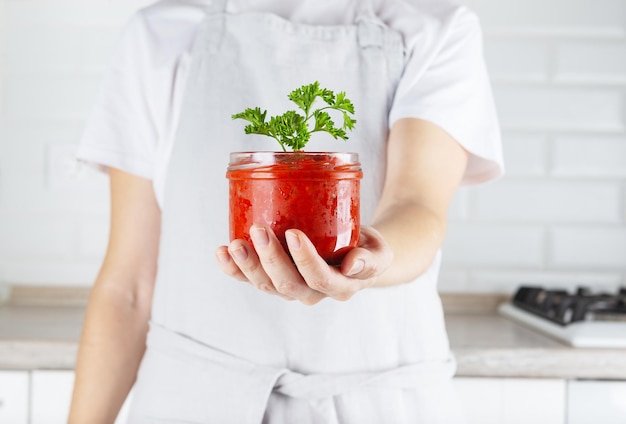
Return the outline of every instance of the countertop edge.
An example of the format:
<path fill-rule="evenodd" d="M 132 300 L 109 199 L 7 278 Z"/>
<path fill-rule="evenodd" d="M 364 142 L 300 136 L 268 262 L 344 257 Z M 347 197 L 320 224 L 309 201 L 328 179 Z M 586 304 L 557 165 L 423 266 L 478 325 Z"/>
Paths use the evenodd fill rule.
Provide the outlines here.
<path fill-rule="evenodd" d="M 451 342 L 452 351 L 457 361 L 457 377 L 579 379 L 626 380 L 626 349 L 606 349 L 572 348 L 545 337 L 497 315 L 496 307 L 507 298 L 500 294 L 449 294 L 441 293 L 445 314 Z M 0 370 L 74 369 L 78 348 L 78 335 L 89 289 L 69 287 L 41 289 L 33 286 L 12 287 L 10 297 L 4 301 L 5 312 L 14 312 L 4 318 L 18 320 L 5 328 L 5 338 L 0 338 Z M 14 327 L 20 323 L 26 324 L 28 329 L 24 338 Z M 514 342 L 518 339 L 522 341 L 519 345 Z"/>
<path fill-rule="evenodd" d="M 617 380 L 626 380 L 626 351 L 618 349 L 573 349 L 569 348 L 559 349 L 548 348 L 544 349 L 496 348 L 455 348 L 453 352 L 457 361 L 457 377 L 495 377 L 518 378 L 586 379 Z"/>
<path fill-rule="evenodd" d="M 86 307 L 91 290 L 91 286 L 56 286 L 18 285 L 8 286 L 0 284 L 0 306 L 4 305 L 23 306 Z M 440 298 L 444 309 L 447 313 L 468 312 L 494 312 L 500 304 L 510 299 L 510 295 L 499 293 L 470 293 L 440 292 Z"/>
<path fill-rule="evenodd" d="M 5 340 L 0 340 L 0 370 L 32 370 L 41 369 L 74 370 L 78 349 L 78 343 L 73 341 L 63 341 Z"/>
<path fill-rule="evenodd" d="M 513 378 L 574 379 L 626 380 L 626 354 L 623 350 L 601 349 L 564 349 L 560 350 L 550 349 L 474 348 L 457 348 L 452 350 L 457 362 L 456 377 Z M 72 341 L 38 341 L 4 340 L 0 342 L 0 370 L 29 370 L 46 369 L 69 370 L 74 369 L 79 343 Z"/>

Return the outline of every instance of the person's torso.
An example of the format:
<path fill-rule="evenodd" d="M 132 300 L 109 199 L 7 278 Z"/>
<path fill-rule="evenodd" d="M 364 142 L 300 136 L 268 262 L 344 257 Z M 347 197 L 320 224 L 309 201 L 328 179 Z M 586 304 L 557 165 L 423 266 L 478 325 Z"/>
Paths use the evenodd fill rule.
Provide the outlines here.
<path fill-rule="evenodd" d="M 140 12 L 145 23 L 144 35 L 151 71 L 146 83 L 151 88 L 145 101 L 151 101 L 159 137 L 156 141 L 156 152 L 153 179 L 157 200 L 161 205 L 165 186 L 165 177 L 179 122 L 185 87 L 191 66 L 192 46 L 204 19 L 207 8 L 210 4 L 210 0 L 162 0 Z M 379 19 L 401 36 L 406 56 L 420 56 L 425 69 L 437 50 L 450 17 L 454 15 L 454 7 L 442 0 L 368 0 L 371 4 Z M 364 0 L 341 0 L 337 2 L 326 0 L 305 0 L 301 1 L 277 0 L 231 0 L 226 3 L 227 14 L 256 13 L 270 13 L 296 24 L 333 26 L 338 25 L 350 25 L 354 23 L 359 5 Z"/>
<path fill-rule="evenodd" d="M 324 26 L 293 23 L 271 12 L 222 13 L 216 3 L 205 10 L 205 18 L 195 39 L 179 119 L 164 176 L 163 220 L 158 273 L 152 318 L 155 323 L 220 350 L 261 364 L 284 367 L 303 372 L 345 372 L 395 367 L 400 364 L 447 357 L 448 348 L 436 286 L 439 256 L 428 272 L 412 283 L 389 288 L 364 290 L 345 303 L 328 299 L 313 307 L 285 301 L 261 292 L 250 285 L 233 280 L 221 273 L 212 254 L 217 246 L 228 242 L 228 190 L 225 175 L 229 152 L 245 150 L 277 150 L 273 140 L 244 134 L 241 124 L 230 120 L 231 115 L 247 107 L 259 106 L 271 115 L 294 107 L 285 96 L 293 89 L 316 80 L 323 86 L 336 91 L 345 91 L 355 104 L 357 127 L 347 143 L 323 136 L 311 141 L 309 151 L 358 151 L 363 166 L 362 215 L 365 225 L 370 221 L 382 189 L 386 157 L 387 117 L 405 59 L 402 38 L 373 15 L 356 12 L 353 24 Z"/>

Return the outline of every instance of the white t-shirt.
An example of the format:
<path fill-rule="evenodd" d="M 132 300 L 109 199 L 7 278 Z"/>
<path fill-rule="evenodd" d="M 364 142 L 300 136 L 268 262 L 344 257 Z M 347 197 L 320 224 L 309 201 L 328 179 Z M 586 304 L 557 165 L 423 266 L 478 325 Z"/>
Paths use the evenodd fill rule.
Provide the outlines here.
<path fill-rule="evenodd" d="M 77 154 L 79 159 L 103 168 L 112 167 L 153 180 L 157 200 L 162 203 L 165 175 L 175 136 L 186 78 L 190 67 L 190 54 L 196 32 L 204 16 L 203 1 L 162 0 L 134 15 L 126 26 L 87 123 Z M 499 128 L 488 76 L 482 53 L 482 35 L 477 17 L 468 9 L 436 0 L 372 0 L 377 15 L 385 24 L 402 35 L 408 60 L 391 108 L 389 119 L 390 128 L 398 118 L 413 117 L 433 122 L 449 133 L 471 154 L 463 183 L 474 184 L 501 176 L 503 168 Z M 297 23 L 317 25 L 341 25 L 354 23 L 357 0 L 229 0 L 226 13 L 257 12 L 271 12 Z"/>

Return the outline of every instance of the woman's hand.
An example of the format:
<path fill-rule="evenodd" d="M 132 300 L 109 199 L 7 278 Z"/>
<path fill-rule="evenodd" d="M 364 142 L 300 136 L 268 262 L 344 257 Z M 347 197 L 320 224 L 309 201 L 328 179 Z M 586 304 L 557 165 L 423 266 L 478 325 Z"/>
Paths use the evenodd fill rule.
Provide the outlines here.
<path fill-rule="evenodd" d="M 269 227 L 253 226 L 250 231 L 254 247 L 242 240 L 234 240 L 228 247 L 222 246 L 216 252 L 222 270 L 233 278 L 248 282 L 263 291 L 290 299 L 296 299 L 306 304 L 315 304 L 325 297 L 346 300 L 362 289 L 370 286 L 382 287 L 406 283 L 414 280 L 429 268 L 445 237 L 448 206 L 466 171 L 469 154 L 453 137 L 435 124 L 415 118 L 404 118 L 394 122 L 387 145 L 387 172 L 382 194 L 370 227 L 361 227 L 360 245 L 348 253 L 339 268 L 327 265 L 318 254 L 307 237 L 299 230 L 287 230 L 286 238 L 293 263 Z"/>
<path fill-rule="evenodd" d="M 376 280 L 392 263 L 392 251 L 378 231 L 370 227 L 361 227 L 359 246 L 349 251 L 339 267 L 330 266 L 320 257 L 312 243 L 303 232 L 293 229 L 287 231 L 285 235 L 291 258 L 284 250 L 278 239 L 269 227 L 254 225 L 250 230 L 253 246 L 241 239 L 232 241 L 229 246 L 220 246 L 215 253 L 222 271 L 238 280 L 248 282 L 264 292 L 280 296 L 288 300 L 297 300 L 308 305 L 312 305 L 327 297 L 342 301 L 348 300 L 359 290 L 374 285 Z"/>

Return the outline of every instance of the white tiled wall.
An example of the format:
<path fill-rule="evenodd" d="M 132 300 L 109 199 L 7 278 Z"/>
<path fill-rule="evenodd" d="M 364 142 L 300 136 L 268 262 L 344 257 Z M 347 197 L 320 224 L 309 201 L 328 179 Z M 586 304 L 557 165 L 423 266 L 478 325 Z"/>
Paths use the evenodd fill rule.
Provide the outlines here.
<path fill-rule="evenodd" d="M 106 245 L 108 228 L 108 194 L 106 177 L 90 170 L 83 170 L 79 178 L 73 178 L 77 171 L 70 160 L 112 49 L 122 26 L 130 14 L 150 0 L 0 0 L 0 284 L 75 285 L 90 285 L 94 279 Z"/>
<path fill-rule="evenodd" d="M 444 248 L 444 262 L 440 286 L 443 291 L 508 292 L 522 282 L 568 287 L 582 284 L 605 288 L 626 285 L 626 0 L 463 0 L 481 17 L 485 38 L 485 53 L 493 84 L 503 130 L 507 176 L 495 184 L 460 190 L 451 207 L 449 236 Z M 67 177 L 75 172 L 68 161 L 122 23 L 132 11 L 150 0 L 0 0 L 0 283 L 27 284 L 90 285 L 106 245 L 108 212 L 106 178 L 86 170 L 78 180 Z"/>
<path fill-rule="evenodd" d="M 462 189 L 451 211 L 449 237 L 444 247 L 444 266 L 440 287 L 445 291 L 508 292 L 522 282 L 563 287 L 582 285 L 605 288 L 626 284 L 626 2 L 619 0 L 464 0 L 480 17 L 484 28 L 486 58 L 492 79 L 503 131 L 507 176 L 499 182 L 476 188 Z"/>

